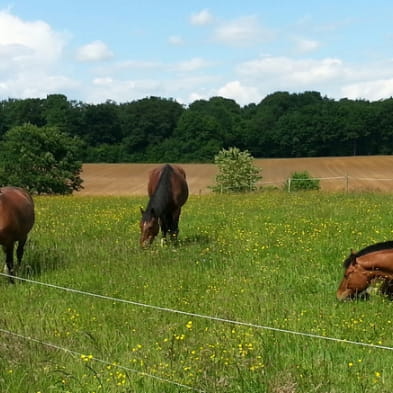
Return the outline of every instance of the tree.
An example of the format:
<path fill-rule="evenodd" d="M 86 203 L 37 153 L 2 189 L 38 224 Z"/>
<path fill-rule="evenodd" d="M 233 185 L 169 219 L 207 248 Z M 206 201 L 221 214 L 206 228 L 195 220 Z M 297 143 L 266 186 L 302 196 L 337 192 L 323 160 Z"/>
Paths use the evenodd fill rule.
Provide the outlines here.
<path fill-rule="evenodd" d="M 122 138 L 122 133 L 117 104 L 111 101 L 106 101 L 105 103 L 94 105 L 93 104 L 89 105 L 84 108 L 84 121 L 86 129 L 84 131 L 83 139 L 91 146 L 97 146 L 101 144 L 112 144 L 119 143 Z"/>
<path fill-rule="evenodd" d="M 82 188 L 82 180 L 79 175 L 83 164 L 77 160 L 81 143 L 79 139 L 59 131 L 56 127 L 39 127 L 29 124 L 22 126 L 15 127 L 6 132 L 0 146 L 2 153 L 0 157 L 0 184 L 17 186 L 25 188 L 33 193 L 69 194 Z"/>
<path fill-rule="evenodd" d="M 220 140 L 221 148 L 226 148 L 236 143 L 237 146 L 242 143 L 242 132 L 244 131 L 241 124 L 241 108 L 234 100 L 221 97 L 213 97 L 208 100 L 197 100 L 190 104 L 188 110 L 198 114 L 201 116 L 209 116 L 215 119 L 217 126 L 217 136 Z"/>
<path fill-rule="evenodd" d="M 5 109 L 4 116 L 5 114 L 5 118 L 1 120 L 6 122 L 7 126 L 7 130 L 13 127 L 20 126 L 26 123 L 33 124 L 40 127 L 45 125 L 44 104 L 45 101 L 43 99 L 33 98 L 27 99 L 8 99 L 8 101 L 3 101 L 3 105 Z"/>
<path fill-rule="evenodd" d="M 44 114 L 46 121 L 47 126 L 57 127 L 59 130 L 63 131 L 67 130 L 68 120 L 71 110 L 71 105 L 68 101 L 66 96 L 61 94 L 52 94 L 47 96 L 44 106 Z"/>
<path fill-rule="evenodd" d="M 177 102 L 171 99 L 165 99 L 157 97 L 151 97 L 121 105 L 119 118 L 120 117 L 123 134 L 122 144 L 128 157 L 128 161 L 145 161 L 154 162 L 161 161 L 161 154 L 158 152 L 162 151 L 161 144 L 166 144 L 167 139 L 171 137 L 178 122 L 179 118 L 184 111 L 183 106 Z"/>
<path fill-rule="evenodd" d="M 260 170 L 253 165 L 253 161 L 254 159 L 248 151 L 241 151 L 237 147 L 232 147 L 227 150 L 223 149 L 215 156 L 214 161 L 218 166 L 219 172 L 216 178 L 216 186 L 213 187 L 213 191 L 225 193 L 236 192 L 244 192 L 256 190 L 256 182 L 262 178 L 259 174 Z"/>
<path fill-rule="evenodd" d="M 222 140 L 220 136 L 220 126 L 216 119 L 212 116 L 207 114 L 199 113 L 193 110 L 186 110 L 179 119 L 177 126 L 171 139 L 172 149 L 168 154 L 168 158 L 174 157 L 168 161 L 203 162 L 210 162 L 218 150 L 223 147 Z"/>

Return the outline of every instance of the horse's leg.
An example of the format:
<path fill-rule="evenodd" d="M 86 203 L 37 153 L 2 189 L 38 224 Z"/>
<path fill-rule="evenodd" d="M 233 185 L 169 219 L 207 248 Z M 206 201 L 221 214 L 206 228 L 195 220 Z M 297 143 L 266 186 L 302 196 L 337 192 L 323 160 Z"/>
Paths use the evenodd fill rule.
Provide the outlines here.
<path fill-rule="evenodd" d="M 13 284 L 15 282 L 13 277 L 15 274 L 13 262 L 14 242 L 5 246 L 3 246 L 4 251 L 6 255 L 6 272 L 9 276 L 9 282 Z"/>
<path fill-rule="evenodd" d="M 178 225 L 181 211 L 181 208 L 177 208 L 172 214 L 171 220 L 170 235 L 171 240 L 177 240 L 178 235 L 179 231 Z"/>
<path fill-rule="evenodd" d="M 18 264 L 17 268 L 19 268 L 21 265 L 22 260 L 24 253 L 24 248 L 27 238 L 24 238 L 18 241 L 18 245 L 16 251 L 17 260 Z"/>
<path fill-rule="evenodd" d="M 161 234 L 162 234 L 161 242 L 161 246 L 163 246 L 164 245 L 166 241 L 166 237 L 168 230 L 168 228 L 167 217 L 164 217 L 160 219 Z"/>

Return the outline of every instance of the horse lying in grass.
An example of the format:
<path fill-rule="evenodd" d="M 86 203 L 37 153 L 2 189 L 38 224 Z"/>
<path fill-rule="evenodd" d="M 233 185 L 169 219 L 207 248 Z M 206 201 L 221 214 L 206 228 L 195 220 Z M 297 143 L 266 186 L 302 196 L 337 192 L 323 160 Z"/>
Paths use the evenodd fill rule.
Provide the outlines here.
<path fill-rule="evenodd" d="M 188 199 L 188 187 L 184 170 L 178 166 L 166 164 L 151 171 L 148 184 L 148 194 L 150 198 L 147 206 L 145 210 L 141 209 L 142 217 L 140 223 L 141 236 L 140 237 L 140 246 L 145 247 L 151 244 L 161 228 L 162 236 L 164 242 L 168 233 L 171 240 L 176 240 L 178 235 L 179 230 L 178 225 L 182 207 Z"/>
<path fill-rule="evenodd" d="M 346 259 L 343 265 L 345 269 L 344 276 L 337 291 L 336 296 L 340 300 L 363 297 L 367 298 L 369 294 L 365 293 L 367 289 L 373 281 L 379 279 L 383 281 L 380 290 L 382 294 L 386 295 L 393 301 L 393 241 L 388 241 L 371 245 L 355 253 L 353 251 Z"/>
<path fill-rule="evenodd" d="M 14 187 L 2 187 L 0 190 L 0 242 L 6 255 L 6 265 L 4 270 L 9 276 L 9 281 L 14 284 L 14 279 L 15 271 L 13 258 L 15 243 L 19 243 L 16 250 L 18 265 L 21 264 L 24 252 L 24 248 L 28 235 L 34 224 L 35 217 L 33 200 L 28 192 L 22 188 Z"/>

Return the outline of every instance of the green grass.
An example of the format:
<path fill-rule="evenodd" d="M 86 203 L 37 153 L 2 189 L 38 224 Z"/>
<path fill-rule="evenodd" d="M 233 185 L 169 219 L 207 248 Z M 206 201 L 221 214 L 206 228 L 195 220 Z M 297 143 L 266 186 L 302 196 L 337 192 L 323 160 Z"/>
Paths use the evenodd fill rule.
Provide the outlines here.
<path fill-rule="evenodd" d="M 146 198 L 110 197 L 35 197 L 37 217 L 26 251 L 21 277 L 140 303 L 281 329 L 392 347 L 393 303 L 375 292 L 369 300 L 339 303 L 334 295 L 343 273 L 342 263 L 351 248 L 359 249 L 372 243 L 393 238 L 393 220 L 390 213 L 393 196 L 384 194 L 326 194 L 318 192 L 288 193 L 272 191 L 245 195 L 210 195 L 190 198 L 183 210 L 178 244 L 161 247 L 158 240 L 147 251 L 139 248 L 139 207 L 146 205 Z M 25 282 L 9 285 L 5 277 L 0 277 L 0 294 L 2 301 L 0 328 L 64 348 L 75 353 L 59 350 L 34 341 L 0 332 L 0 391 L 9 393 L 92 392 L 185 392 L 189 390 L 168 382 L 158 381 L 144 373 L 209 392 L 271 392 L 276 393 L 323 392 L 352 393 L 393 391 L 393 351 L 302 336 L 167 312 L 69 292 Z"/>

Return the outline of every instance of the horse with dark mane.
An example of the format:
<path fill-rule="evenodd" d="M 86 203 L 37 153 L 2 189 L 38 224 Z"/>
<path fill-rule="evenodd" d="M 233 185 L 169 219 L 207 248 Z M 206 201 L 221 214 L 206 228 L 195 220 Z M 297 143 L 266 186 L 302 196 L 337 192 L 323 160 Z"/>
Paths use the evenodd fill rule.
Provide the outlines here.
<path fill-rule="evenodd" d="M 178 225 L 182 207 L 188 199 L 188 187 L 184 170 L 178 166 L 166 164 L 151 171 L 148 184 L 148 194 L 150 198 L 147 206 L 145 210 L 141 209 L 142 217 L 140 223 L 141 234 L 140 239 L 141 246 L 144 247 L 151 244 L 161 228 L 162 236 L 164 241 L 168 233 L 172 240 L 177 239 L 179 230 Z"/>
<path fill-rule="evenodd" d="M 374 280 L 379 279 L 384 281 L 380 288 L 381 292 L 393 299 L 393 241 L 387 241 L 385 242 L 377 243 L 369 246 L 355 253 L 353 251 L 345 260 L 343 266 L 345 270 L 343 278 L 337 291 L 336 295 L 339 300 L 344 300 L 350 298 L 362 297 L 366 294 L 366 290 Z"/>
<path fill-rule="evenodd" d="M 27 240 L 28 233 L 32 228 L 35 220 L 34 203 L 29 193 L 24 189 L 16 187 L 2 187 L 0 190 L 0 242 L 6 255 L 6 265 L 4 270 L 9 276 L 10 283 L 14 283 L 13 277 L 15 273 L 13 258 L 15 242 L 19 243 L 16 250 L 17 260 L 20 266 L 24 252 L 24 246 Z"/>

